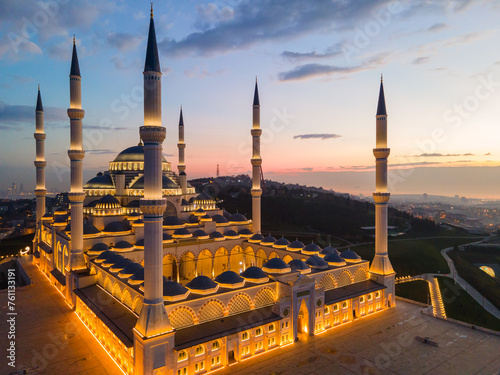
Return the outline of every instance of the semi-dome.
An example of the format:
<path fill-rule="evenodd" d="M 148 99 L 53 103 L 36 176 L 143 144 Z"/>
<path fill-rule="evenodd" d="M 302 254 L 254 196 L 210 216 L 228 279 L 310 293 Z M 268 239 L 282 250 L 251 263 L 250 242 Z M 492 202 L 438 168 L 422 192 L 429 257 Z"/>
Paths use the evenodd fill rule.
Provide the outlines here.
<path fill-rule="evenodd" d="M 225 239 L 225 236 L 221 233 L 217 231 L 215 231 L 210 234 L 210 238 L 214 239 L 216 241 L 221 241 Z"/>
<path fill-rule="evenodd" d="M 305 246 L 301 241 L 295 240 L 297 241 L 294 241 L 287 246 L 287 250 L 292 251 L 298 251 L 302 250 Z"/>
<path fill-rule="evenodd" d="M 120 208 L 122 207 L 118 200 L 113 196 L 108 194 L 104 196 L 98 200 L 95 206 L 95 208 L 100 209 L 109 209 Z"/>
<path fill-rule="evenodd" d="M 304 262 L 302 260 L 298 259 L 291 260 L 288 264 L 293 272 L 299 272 L 302 274 L 310 273 L 311 271 L 310 267 Z"/>
<path fill-rule="evenodd" d="M 139 285 L 143 283 L 144 281 L 144 267 L 140 266 L 142 267 L 136 271 L 133 275 L 129 277 L 128 282 L 131 285 Z M 125 270 L 126 269 L 122 270 L 125 271 Z"/>
<path fill-rule="evenodd" d="M 193 293 L 205 295 L 217 292 L 219 285 L 212 280 L 208 277 L 203 275 L 199 275 L 201 276 L 196 277 L 187 284 L 186 283 L 186 287 Z"/>
<path fill-rule="evenodd" d="M 250 229 L 246 228 L 242 229 L 237 233 L 242 237 L 245 238 L 250 238 L 253 234 L 253 233 Z"/>
<path fill-rule="evenodd" d="M 262 269 L 265 272 L 273 274 L 274 273 L 279 273 L 279 274 L 291 272 L 291 268 L 281 259 L 277 257 L 271 259 L 265 263 Z"/>
<path fill-rule="evenodd" d="M 105 251 L 108 251 L 109 249 L 108 245 L 104 243 L 96 243 L 88 250 L 87 254 L 90 255 L 99 255 Z"/>
<path fill-rule="evenodd" d="M 115 157 L 114 162 L 144 162 L 144 147 L 142 144 L 138 144 L 140 145 L 130 147 L 122 151 Z M 162 155 L 162 162 L 166 162 L 166 160 Z"/>
<path fill-rule="evenodd" d="M 270 246 L 276 242 L 276 238 L 270 235 L 268 235 L 261 241 L 261 245 L 268 246 Z"/>
<path fill-rule="evenodd" d="M 105 233 L 113 233 L 111 234 L 125 233 L 130 231 L 128 227 L 122 222 L 116 221 L 115 221 L 106 225 L 103 231 Z"/>
<path fill-rule="evenodd" d="M 223 216 L 223 215 L 218 214 L 213 216 L 212 215 L 212 220 L 218 224 L 225 224 L 229 223 L 228 219 Z"/>
<path fill-rule="evenodd" d="M 175 182 L 171 180 L 168 176 L 163 175 L 162 178 L 162 189 L 177 189 L 179 188 Z M 138 180 L 134 182 L 134 184 L 129 188 L 137 190 L 140 189 L 144 189 L 144 176 L 141 176 Z"/>
<path fill-rule="evenodd" d="M 260 268 L 255 266 L 250 266 L 252 267 L 248 267 L 245 271 L 241 273 L 241 275 L 246 281 L 254 283 L 264 283 L 268 281 L 269 279 L 268 275 Z"/>
<path fill-rule="evenodd" d="M 113 246 L 113 250 L 117 252 L 126 252 L 134 250 L 134 247 L 130 242 L 123 240 L 118 242 Z"/>
<path fill-rule="evenodd" d="M 102 263 L 102 267 L 106 267 L 106 268 L 110 267 L 114 264 L 124 259 L 124 257 L 116 253 L 106 258 Z"/>
<path fill-rule="evenodd" d="M 215 278 L 215 282 L 217 282 L 221 287 L 234 289 L 237 288 L 243 287 L 245 283 L 245 279 L 243 278 L 235 272 L 230 270 L 229 270 L 222 273 Z"/>
<path fill-rule="evenodd" d="M 111 177 L 108 173 L 102 174 L 104 173 L 98 173 L 96 177 L 94 177 L 88 181 L 84 184 L 83 189 L 115 189 L 115 187 L 113 181 Z"/>
<path fill-rule="evenodd" d="M 322 258 L 317 255 L 312 255 L 306 260 L 306 264 L 310 266 L 311 268 L 320 269 L 318 270 L 328 269 L 328 263 Z"/>
<path fill-rule="evenodd" d="M 198 239 L 208 239 L 209 237 L 209 236 L 204 230 L 200 229 L 196 230 L 192 233 L 192 236 L 197 238 Z"/>
<path fill-rule="evenodd" d="M 307 245 L 301 250 L 303 254 L 308 255 L 314 255 L 318 253 L 322 250 L 317 244 L 312 243 Z"/>
<path fill-rule="evenodd" d="M 256 233 L 247 240 L 251 243 L 260 243 L 264 238 L 264 236 L 263 235 L 259 233 Z"/>
<path fill-rule="evenodd" d="M 163 280 L 163 297 L 165 301 L 173 302 L 185 299 L 190 293 L 189 289 L 180 284 L 175 281 L 169 280 L 164 277 Z"/>
<path fill-rule="evenodd" d="M 335 267 L 341 266 L 345 266 L 346 264 L 345 260 L 341 257 L 339 253 L 335 252 L 325 256 L 324 259 L 330 266 L 337 266 Z"/>
<path fill-rule="evenodd" d="M 291 243 L 285 238 L 281 238 L 277 240 L 273 245 L 274 248 L 285 248 Z"/>
<path fill-rule="evenodd" d="M 224 236 L 228 239 L 237 239 L 239 238 L 239 234 L 233 230 L 229 230 L 224 232 Z"/>
<path fill-rule="evenodd" d="M 214 202 L 212 201 L 214 201 L 212 197 L 205 193 L 202 193 L 195 197 L 193 201 L 196 204 L 209 204 Z"/>
<path fill-rule="evenodd" d="M 335 253 L 340 254 L 335 248 L 331 246 L 328 246 L 321 250 L 318 255 L 323 258 L 328 255 L 331 254 Z"/>
<path fill-rule="evenodd" d="M 128 278 L 135 274 L 135 273 L 141 269 L 143 269 L 143 266 L 138 263 L 135 263 L 135 262 L 128 265 L 124 268 L 122 269 L 118 275 L 118 277 L 123 278 Z"/>
<path fill-rule="evenodd" d="M 101 263 L 107 259 L 109 257 L 116 254 L 114 251 L 108 250 L 104 250 L 94 261 L 97 263 Z"/>
<path fill-rule="evenodd" d="M 192 237 L 192 234 L 188 229 L 184 228 L 180 228 L 175 230 L 172 236 L 174 238 L 188 238 Z"/>
<path fill-rule="evenodd" d="M 350 263 L 356 263 L 361 262 L 362 259 L 361 258 L 358 254 L 353 251 L 349 249 L 344 251 L 339 255 L 347 262 Z"/>
<path fill-rule="evenodd" d="M 121 260 L 114 263 L 110 268 L 110 272 L 119 272 L 125 268 L 127 266 L 134 263 L 132 260 L 124 258 L 124 259 Z"/>

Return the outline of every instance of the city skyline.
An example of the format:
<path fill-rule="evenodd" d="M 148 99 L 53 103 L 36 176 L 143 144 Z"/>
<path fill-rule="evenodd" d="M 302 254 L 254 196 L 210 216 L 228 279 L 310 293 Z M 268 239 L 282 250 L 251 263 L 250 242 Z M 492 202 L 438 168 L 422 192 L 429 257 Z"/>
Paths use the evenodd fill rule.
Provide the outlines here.
<path fill-rule="evenodd" d="M 168 130 L 163 155 L 177 168 L 177 123 L 181 104 L 186 128 L 186 172 L 189 178 L 213 176 L 219 163 L 221 175 L 251 173 L 249 136 L 254 79 L 258 76 L 262 110 L 262 150 L 264 178 L 320 186 L 338 191 L 368 195 L 372 190 L 374 175 L 373 155 L 368 151 L 375 146 L 373 125 L 380 74 L 384 73 L 391 150 L 389 190 L 396 194 L 419 193 L 500 198 L 494 188 L 500 180 L 500 159 L 495 146 L 498 120 L 500 54 L 491 48 L 499 34 L 495 21 L 500 9 L 495 3 L 458 1 L 449 3 L 368 2 L 301 3 L 279 2 L 224 1 L 209 3 L 158 3 L 154 7 L 163 77 L 163 122 Z M 86 114 L 84 121 L 84 181 L 109 168 L 107 164 L 122 150 L 139 142 L 138 126 L 142 121 L 142 59 L 149 6 L 148 2 L 81 2 L 75 4 L 60 0 L 41 4 L 27 1 L 1 4 L 0 71 L 0 172 L 3 177 L 0 188 L 6 190 L 13 182 L 24 183 L 25 191 L 34 188 L 34 126 L 37 82 L 41 84 L 46 126 L 47 189 L 69 189 L 69 162 L 66 152 L 69 142 L 67 81 L 72 39 L 75 33 L 82 75 L 82 99 Z"/>

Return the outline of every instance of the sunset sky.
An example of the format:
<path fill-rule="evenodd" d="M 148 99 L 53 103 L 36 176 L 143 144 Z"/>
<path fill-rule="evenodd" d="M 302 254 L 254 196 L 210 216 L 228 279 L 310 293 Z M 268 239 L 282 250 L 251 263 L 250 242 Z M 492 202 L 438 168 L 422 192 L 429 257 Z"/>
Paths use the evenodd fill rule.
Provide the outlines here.
<path fill-rule="evenodd" d="M 181 104 L 185 115 L 187 178 L 215 175 L 217 163 L 222 175 L 250 173 L 250 133 L 254 80 L 258 76 L 261 110 L 263 171 L 265 178 L 314 185 L 355 194 L 369 194 L 374 188 L 374 175 L 375 114 L 381 73 L 384 79 L 388 118 L 391 176 L 390 190 L 394 193 L 420 193 L 500 198 L 500 5 L 499 1 L 372 1 L 229 0 L 223 1 L 157 1 L 153 6 L 162 72 L 163 125 L 168 129 L 163 153 L 177 171 L 177 123 Z M 145 1 L 115 1 L 21 0 L 0 2 L 0 189 L 5 189 L 14 182 L 24 184 L 26 190 L 34 188 L 35 112 L 37 86 L 40 82 L 45 115 L 47 188 L 69 189 L 69 120 L 66 113 L 69 103 L 69 73 L 73 33 L 76 37 L 82 81 L 84 120 L 84 180 L 105 169 L 118 152 L 139 142 L 139 128 L 143 123 L 142 82 L 150 3 Z"/>

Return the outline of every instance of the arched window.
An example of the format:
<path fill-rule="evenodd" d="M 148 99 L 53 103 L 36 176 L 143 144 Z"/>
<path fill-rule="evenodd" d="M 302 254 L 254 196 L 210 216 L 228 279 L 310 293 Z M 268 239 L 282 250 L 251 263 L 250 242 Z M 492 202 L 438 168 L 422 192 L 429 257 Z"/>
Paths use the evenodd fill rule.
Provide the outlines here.
<path fill-rule="evenodd" d="M 186 351 L 182 350 L 184 351 L 179 352 L 178 357 L 178 362 L 180 362 L 184 361 L 188 359 L 188 355 Z"/>
<path fill-rule="evenodd" d="M 221 347 L 220 341 L 218 340 L 217 340 L 213 342 L 212 347 L 212 351 L 219 350 Z"/>
<path fill-rule="evenodd" d="M 249 334 L 248 332 L 244 332 L 242 335 L 242 341 L 248 340 L 249 338 Z"/>
<path fill-rule="evenodd" d="M 195 352 L 195 356 L 197 356 L 201 355 L 205 353 L 205 349 L 203 345 L 200 345 L 196 347 Z"/>
<path fill-rule="evenodd" d="M 270 324 L 268 327 L 268 332 L 274 332 L 275 330 L 275 324 Z"/>
<path fill-rule="evenodd" d="M 255 335 L 257 336 L 261 336 L 263 332 L 262 331 L 262 327 L 261 329 L 260 327 L 256 329 L 256 333 Z"/>

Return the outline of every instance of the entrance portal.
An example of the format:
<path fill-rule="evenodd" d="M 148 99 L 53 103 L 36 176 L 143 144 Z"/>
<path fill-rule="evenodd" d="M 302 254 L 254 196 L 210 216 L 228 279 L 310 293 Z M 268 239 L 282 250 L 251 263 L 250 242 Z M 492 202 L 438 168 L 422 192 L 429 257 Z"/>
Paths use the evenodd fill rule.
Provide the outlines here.
<path fill-rule="evenodd" d="M 298 336 L 303 336 L 304 334 L 307 338 L 307 336 L 309 332 L 309 311 L 306 303 L 306 299 L 302 299 L 299 310 L 297 324 L 297 330 Z"/>

